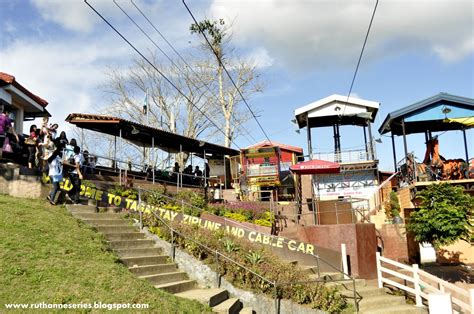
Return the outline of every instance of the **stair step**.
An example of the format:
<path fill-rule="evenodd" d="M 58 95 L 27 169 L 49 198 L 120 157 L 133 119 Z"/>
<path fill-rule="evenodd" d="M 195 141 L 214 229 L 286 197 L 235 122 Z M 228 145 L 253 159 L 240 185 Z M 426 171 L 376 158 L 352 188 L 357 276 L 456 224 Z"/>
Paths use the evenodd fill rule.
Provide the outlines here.
<path fill-rule="evenodd" d="M 131 240 L 144 239 L 145 235 L 144 233 L 136 232 L 121 232 L 119 233 L 108 233 L 106 234 L 106 238 L 111 241 L 114 240 Z"/>
<path fill-rule="evenodd" d="M 77 205 L 70 204 L 66 206 L 68 207 L 67 208 L 71 213 L 77 212 L 92 213 L 96 213 L 97 211 L 96 207 L 95 206 L 87 205 Z"/>
<path fill-rule="evenodd" d="M 387 306 L 375 309 L 359 311 L 359 313 L 364 314 L 377 314 L 381 313 L 388 314 L 427 314 L 428 310 L 424 307 L 417 307 L 413 305 L 409 305 L 405 304 L 406 305 Z"/>
<path fill-rule="evenodd" d="M 246 307 L 242 308 L 239 312 L 239 314 L 253 314 L 256 312 L 252 310 L 254 309 L 250 307 Z"/>
<path fill-rule="evenodd" d="M 228 291 L 223 289 L 213 288 L 209 289 L 196 289 L 190 290 L 176 294 L 176 296 L 194 300 L 207 305 L 211 307 L 215 306 L 228 299 Z"/>
<path fill-rule="evenodd" d="M 183 281 L 168 283 L 160 285 L 156 285 L 155 288 L 161 289 L 167 292 L 172 293 L 177 293 L 192 289 L 194 289 L 196 285 L 196 281 L 192 280 L 185 280 Z"/>
<path fill-rule="evenodd" d="M 136 248 L 150 248 L 154 247 L 155 243 L 153 240 L 141 239 L 137 240 L 119 240 L 109 241 L 109 244 L 111 248 L 116 249 L 126 249 L 131 248 L 129 249 Z"/>
<path fill-rule="evenodd" d="M 350 281 L 330 281 L 326 283 L 325 284 L 326 287 L 337 287 L 341 290 L 353 290 L 353 284 L 352 280 L 348 280 Z M 366 287 L 367 283 L 365 279 L 355 279 L 355 283 L 356 289 L 360 289 Z M 378 288 L 376 287 L 371 287 L 374 288 Z"/>
<path fill-rule="evenodd" d="M 318 270 L 317 266 L 303 266 L 301 267 L 304 273 L 309 274 L 316 274 L 316 275 L 318 274 Z"/>
<path fill-rule="evenodd" d="M 108 226 L 94 226 L 95 229 L 100 232 L 105 234 L 114 233 L 128 233 L 135 232 L 139 229 L 137 227 L 129 225 L 110 225 Z"/>
<path fill-rule="evenodd" d="M 240 309 L 242 309 L 242 304 L 238 298 L 229 298 L 223 302 L 213 307 L 212 306 L 213 312 L 230 314 L 234 314 L 239 313 Z"/>
<path fill-rule="evenodd" d="M 362 296 L 364 298 L 375 296 L 388 295 L 385 293 L 389 290 L 387 289 L 381 289 L 377 287 L 357 287 L 357 285 L 356 284 L 356 288 L 357 294 L 358 296 Z M 345 296 L 349 297 L 353 297 L 353 294 L 352 285 L 348 287 L 346 286 L 347 290 L 343 287 L 340 288 L 340 293 Z"/>
<path fill-rule="evenodd" d="M 138 276 L 143 276 L 156 274 L 163 273 L 173 272 L 177 270 L 177 265 L 175 264 L 170 263 L 168 264 L 163 264 L 149 265 L 143 266 L 129 267 L 129 270 L 134 274 Z"/>
<path fill-rule="evenodd" d="M 140 257 L 151 256 L 162 255 L 162 252 L 163 253 L 161 248 L 133 248 L 129 249 L 117 249 L 116 251 L 119 256 L 123 258 L 130 257 Z"/>
<path fill-rule="evenodd" d="M 363 310 L 382 309 L 385 311 L 385 308 L 392 306 L 405 305 L 405 298 L 402 296 L 383 295 L 381 296 L 375 296 L 363 298 L 359 303 L 359 310 L 361 311 Z"/>
<path fill-rule="evenodd" d="M 187 273 L 180 271 L 176 271 L 174 272 L 157 274 L 141 276 L 138 278 L 142 279 L 146 279 L 152 283 L 154 285 L 159 285 L 174 282 L 182 281 L 188 279 Z"/>
<path fill-rule="evenodd" d="M 79 212 L 73 212 L 73 215 L 76 217 L 83 219 L 121 219 L 123 218 L 123 214 L 117 213 L 99 213 Z"/>
<path fill-rule="evenodd" d="M 121 258 L 122 262 L 129 267 L 138 266 L 154 265 L 159 264 L 166 264 L 168 260 L 168 256 L 166 255 L 158 255 L 154 256 L 134 257 Z"/>
<path fill-rule="evenodd" d="M 122 219 L 83 219 L 84 222 L 95 226 L 112 226 L 110 225 L 119 226 L 127 226 L 131 224 L 131 221 Z"/>

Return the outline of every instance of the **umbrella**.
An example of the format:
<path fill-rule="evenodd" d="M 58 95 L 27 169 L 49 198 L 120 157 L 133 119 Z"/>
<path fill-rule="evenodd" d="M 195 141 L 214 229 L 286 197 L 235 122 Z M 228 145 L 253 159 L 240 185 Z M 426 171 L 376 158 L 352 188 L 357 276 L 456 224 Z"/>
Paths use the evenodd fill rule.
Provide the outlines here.
<path fill-rule="evenodd" d="M 328 161 L 320 160 L 310 160 L 308 161 L 301 162 L 295 165 L 290 166 L 291 171 L 297 174 L 323 174 L 340 173 L 340 164 Z"/>

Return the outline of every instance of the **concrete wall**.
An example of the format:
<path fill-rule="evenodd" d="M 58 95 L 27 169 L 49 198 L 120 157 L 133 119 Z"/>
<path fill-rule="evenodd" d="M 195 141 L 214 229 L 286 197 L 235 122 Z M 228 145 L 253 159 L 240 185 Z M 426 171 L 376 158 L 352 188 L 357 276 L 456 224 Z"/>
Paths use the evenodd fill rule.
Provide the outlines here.
<path fill-rule="evenodd" d="M 201 287 L 206 287 L 217 288 L 217 273 L 212 270 L 209 266 L 183 251 L 177 248 L 175 252 L 175 261 L 180 269 L 186 272 L 192 280 L 196 280 Z M 275 313 L 275 300 L 268 296 L 249 291 L 243 290 L 234 286 L 222 277 L 220 283 L 220 288 L 227 290 L 232 297 L 239 298 L 242 303 L 247 307 L 251 307 L 257 313 Z M 295 303 L 288 300 L 280 300 L 280 312 L 283 314 L 307 314 L 311 313 L 316 314 L 321 313 L 325 313 L 324 311 L 312 309 Z M 148 238 L 152 239 L 156 242 L 157 246 L 162 248 L 167 255 L 171 250 L 171 245 L 150 232 L 145 228 L 144 230 Z"/>
<path fill-rule="evenodd" d="M 45 198 L 50 190 L 50 185 L 46 185 L 42 183 L 40 177 L 36 176 L 25 175 L 21 175 L 18 167 L 11 166 L 2 164 L 0 168 L 0 194 L 8 194 L 15 197 L 24 198 Z"/>
<path fill-rule="evenodd" d="M 351 274 L 358 278 L 371 279 L 376 278 L 376 262 L 375 255 L 377 248 L 375 229 L 374 224 L 363 223 L 365 224 L 324 225 L 312 226 L 304 227 L 298 230 L 298 238 L 305 242 L 340 252 L 341 243 L 345 243 L 349 257 Z"/>
<path fill-rule="evenodd" d="M 408 244 L 407 242 L 406 229 L 404 224 L 384 224 L 379 230 L 383 240 L 384 248 L 383 252 L 383 256 L 396 261 L 407 264 L 409 263 Z"/>

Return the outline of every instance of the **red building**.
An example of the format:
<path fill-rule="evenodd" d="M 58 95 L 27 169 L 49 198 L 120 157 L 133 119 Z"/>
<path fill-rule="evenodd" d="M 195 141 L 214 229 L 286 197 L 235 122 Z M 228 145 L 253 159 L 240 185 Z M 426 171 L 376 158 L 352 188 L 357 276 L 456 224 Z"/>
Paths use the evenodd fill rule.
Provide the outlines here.
<path fill-rule="evenodd" d="M 240 187 L 242 180 L 246 180 L 249 196 L 252 199 L 260 199 L 265 200 L 271 193 L 277 199 L 288 199 L 293 200 L 295 192 L 295 181 L 293 176 L 290 171 L 290 166 L 296 164 L 299 158 L 303 156 L 303 149 L 301 148 L 276 142 L 263 141 L 241 150 L 240 159 L 240 169 L 241 175 L 235 177 L 239 182 Z"/>

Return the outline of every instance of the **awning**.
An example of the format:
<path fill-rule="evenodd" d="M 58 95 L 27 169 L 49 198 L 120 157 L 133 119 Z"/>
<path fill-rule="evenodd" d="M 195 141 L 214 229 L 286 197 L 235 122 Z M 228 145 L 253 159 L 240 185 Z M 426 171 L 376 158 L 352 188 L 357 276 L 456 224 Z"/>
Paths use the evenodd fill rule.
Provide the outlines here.
<path fill-rule="evenodd" d="M 450 118 L 446 119 L 448 123 L 458 123 L 468 127 L 474 127 L 474 117 L 469 117 L 465 118 Z"/>
<path fill-rule="evenodd" d="M 78 127 L 114 136 L 119 136 L 128 141 L 142 147 L 151 147 L 154 139 L 154 147 L 158 148 L 171 153 L 176 153 L 180 151 L 191 153 L 202 157 L 205 151 L 207 156 L 212 155 L 209 159 L 214 159 L 221 158 L 225 155 L 234 156 L 239 155 L 239 151 L 234 149 L 173 133 L 124 119 L 116 117 L 92 114 L 73 113 L 68 115 L 66 121 Z"/>
<path fill-rule="evenodd" d="M 340 164 L 328 161 L 320 160 L 311 160 L 309 161 L 301 162 L 295 165 L 290 166 L 291 171 L 297 174 L 323 174 L 340 173 Z"/>

